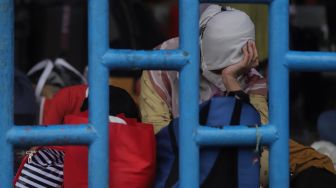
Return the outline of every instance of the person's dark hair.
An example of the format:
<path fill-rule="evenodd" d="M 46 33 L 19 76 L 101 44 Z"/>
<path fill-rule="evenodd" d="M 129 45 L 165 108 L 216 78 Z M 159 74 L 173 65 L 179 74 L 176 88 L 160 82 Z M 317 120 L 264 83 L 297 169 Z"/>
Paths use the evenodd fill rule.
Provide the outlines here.
<path fill-rule="evenodd" d="M 140 117 L 140 113 L 137 105 L 133 99 L 127 91 L 121 88 L 113 86 L 109 86 L 109 114 L 113 116 L 115 116 L 122 113 L 125 114 L 126 117 L 131 118 L 135 118 L 139 121 L 141 120 Z M 88 98 L 86 98 L 83 103 L 82 108 L 81 106 L 81 111 L 86 111 L 88 108 Z"/>

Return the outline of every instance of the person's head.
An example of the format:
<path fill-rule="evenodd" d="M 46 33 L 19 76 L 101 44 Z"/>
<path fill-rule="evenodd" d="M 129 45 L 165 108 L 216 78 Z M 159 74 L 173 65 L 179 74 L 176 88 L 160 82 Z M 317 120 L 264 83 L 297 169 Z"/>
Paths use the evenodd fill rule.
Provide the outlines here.
<path fill-rule="evenodd" d="M 114 116 L 115 116 L 122 113 L 125 114 L 126 117 L 131 118 L 135 118 L 140 121 L 141 120 L 140 115 L 140 113 L 137 105 L 133 99 L 127 91 L 121 88 L 113 86 L 109 86 L 109 115 Z M 81 106 L 81 111 L 84 111 L 88 109 L 88 98 L 86 98 L 83 103 L 82 108 Z"/>
<path fill-rule="evenodd" d="M 248 15 L 241 11 L 227 7 L 226 8 L 216 5 L 210 5 L 202 14 L 200 20 L 200 30 L 201 34 L 200 38 L 201 42 L 201 57 L 203 76 L 220 89 L 224 91 L 225 89 L 220 75 L 215 74 L 214 71 L 223 69 L 229 66 L 240 62 L 243 58 L 242 47 L 250 40 L 255 40 L 255 30 L 254 25 Z"/>
<path fill-rule="evenodd" d="M 336 139 L 335 135 L 336 127 L 336 110 L 330 110 L 324 112 L 319 115 L 317 123 L 317 128 L 320 139 L 323 140 L 331 142 L 334 144 L 336 144 Z"/>

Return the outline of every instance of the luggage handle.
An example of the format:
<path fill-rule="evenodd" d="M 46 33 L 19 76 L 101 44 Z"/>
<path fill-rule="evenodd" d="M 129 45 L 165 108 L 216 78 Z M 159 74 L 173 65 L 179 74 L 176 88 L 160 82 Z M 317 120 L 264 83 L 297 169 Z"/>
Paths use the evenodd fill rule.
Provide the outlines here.
<path fill-rule="evenodd" d="M 62 58 L 57 58 L 55 61 L 55 66 L 62 66 L 69 70 L 78 76 L 82 81 L 82 82 L 86 84 L 87 82 L 86 78 L 75 68 L 70 64 Z"/>
<path fill-rule="evenodd" d="M 37 101 L 40 102 L 41 100 L 41 94 L 44 86 L 47 81 L 48 78 L 51 72 L 54 67 L 54 66 L 51 60 L 49 59 L 47 59 L 40 62 L 33 67 L 32 68 L 28 73 L 27 75 L 29 76 L 38 71 L 42 69 L 44 69 L 37 83 L 35 90 L 35 96 Z"/>
<path fill-rule="evenodd" d="M 55 66 L 58 67 L 63 67 L 70 71 L 80 78 L 81 79 L 83 83 L 87 83 L 87 81 L 85 77 L 77 70 L 70 64 L 67 62 L 62 58 L 57 58 L 54 63 L 49 59 L 42 60 L 30 69 L 27 74 L 29 76 L 42 69 L 44 69 L 37 83 L 35 91 L 35 96 L 37 101 L 40 102 L 41 102 L 41 95 L 43 88 L 45 85 L 48 79 L 48 78 Z"/>

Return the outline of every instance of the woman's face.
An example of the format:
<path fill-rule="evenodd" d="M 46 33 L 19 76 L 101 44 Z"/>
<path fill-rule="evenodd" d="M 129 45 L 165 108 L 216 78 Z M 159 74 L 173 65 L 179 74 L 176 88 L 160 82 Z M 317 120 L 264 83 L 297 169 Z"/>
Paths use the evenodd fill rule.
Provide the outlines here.
<path fill-rule="evenodd" d="M 225 69 L 230 69 L 229 72 L 229 73 L 234 75 L 233 76 L 237 77 L 246 73 L 252 68 L 254 68 L 259 65 L 258 54 L 256 46 L 254 41 L 250 40 L 248 41 L 247 41 L 246 45 L 244 45 L 242 49 L 243 57 L 241 61 L 235 64 L 231 65 L 227 66 L 229 67 L 220 68 L 222 69 L 211 70 L 211 72 L 217 75 L 222 75 Z"/>

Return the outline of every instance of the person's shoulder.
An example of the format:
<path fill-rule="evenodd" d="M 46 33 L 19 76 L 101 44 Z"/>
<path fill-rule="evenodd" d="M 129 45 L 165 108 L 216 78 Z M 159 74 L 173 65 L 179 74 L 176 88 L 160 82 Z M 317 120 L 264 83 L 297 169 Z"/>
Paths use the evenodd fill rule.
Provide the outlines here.
<path fill-rule="evenodd" d="M 111 105 L 109 106 L 118 106 L 119 104 L 122 105 L 134 105 L 135 107 L 136 103 L 128 91 L 122 88 L 116 86 L 110 85 L 109 88 L 109 93 L 110 103 Z M 111 101 L 114 99 L 119 99 L 115 101 Z"/>
<path fill-rule="evenodd" d="M 172 38 L 165 41 L 154 48 L 154 49 L 159 50 L 170 50 L 177 49 L 179 46 L 179 37 L 174 37 L 176 38 Z"/>
<path fill-rule="evenodd" d="M 76 85 L 65 87 L 58 91 L 55 95 L 55 96 L 62 97 L 77 95 L 75 96 L 81 96 L 85 97 L 85 94 L 88 87 L 86 84 L 79 84 L 81 85 Z M 54 96 L 53 98 L 55 98 Z"/>
<path fill-rule="evenodd" d="M 65 87 L 61 90 L 65 91 L 87 91 L 85 90 L 89 87 L 85 84 L 79 84 L 81 85 L 76 85 Z"/>
<path fill-rule="evenodd" d="M 124 89 L 120 87 L 112 85 L 109 85 L 109 90 L 110 96 L 113 96 L 118 98 L 118 97 L 122 96 L 126 96 L 131 98 L 130 94 Z"/>

